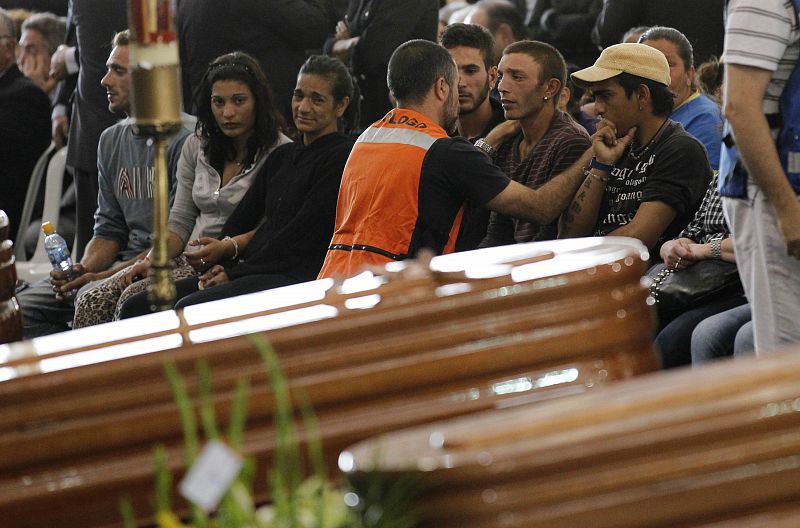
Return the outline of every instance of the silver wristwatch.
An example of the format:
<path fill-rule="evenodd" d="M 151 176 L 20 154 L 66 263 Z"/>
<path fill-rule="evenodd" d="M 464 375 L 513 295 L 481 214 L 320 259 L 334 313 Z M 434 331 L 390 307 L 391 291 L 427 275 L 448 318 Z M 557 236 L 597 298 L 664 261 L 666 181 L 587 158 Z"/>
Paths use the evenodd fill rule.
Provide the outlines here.
<path fill-rule="evenodd" d="M 474 144 L 475 147 L 485 152 L 488 156 L 493 157 L 496 153 L 496 149 L 493 147 L 482 138 L 479 138 Z"/>
<path fill-rule="evenodd" d="M 721 248 L 722 238 L 711 241 L 710 244 L 711 258 L 715 260 L 721 260 Z"/>

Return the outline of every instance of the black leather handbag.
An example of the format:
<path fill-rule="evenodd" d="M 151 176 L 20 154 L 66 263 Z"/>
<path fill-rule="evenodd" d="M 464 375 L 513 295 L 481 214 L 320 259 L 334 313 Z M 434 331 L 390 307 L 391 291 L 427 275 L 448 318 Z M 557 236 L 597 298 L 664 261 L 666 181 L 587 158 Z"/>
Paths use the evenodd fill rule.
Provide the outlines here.
<path fill-rule="evenodd" d="M 671 320 L 690 309 L 725 296 L 741 294 L 743 290 L 736 265 L 722 260 L 703 260 L 681 270 L 667 269 L 663 263 L 657 264 L 650 268 L 646 274 L 650 281 L 650 294 L 655 303 L 659 319 L 663 323 Z"/>

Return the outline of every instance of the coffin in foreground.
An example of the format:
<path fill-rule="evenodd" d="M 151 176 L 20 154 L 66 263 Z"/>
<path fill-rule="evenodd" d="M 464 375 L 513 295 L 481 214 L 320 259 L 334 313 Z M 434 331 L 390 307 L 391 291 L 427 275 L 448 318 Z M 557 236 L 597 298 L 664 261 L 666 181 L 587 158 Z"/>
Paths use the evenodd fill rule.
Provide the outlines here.
<path fill-rule="evenodd" d="M 368 274 L 340 285 L 319 281 L 205 305 L 177 314 L 170 312 L 0 348 L 0 399 L 0 517 L 14 520 L 13 526 L 107 526 L 118 522 L 117 501 L 123 493 L 131 494 L 138 514 L 150 511 L 152 444 L 160 442 L 168 447 L 172 467 L 180 471 L 180 430 L 175 407 L 163 376 L 163 362 L 173 360 L 184 374 L 192 371 L 198 358 L 207 360 L 212 370 L 217 417 L 226 422 L 236 379 L 250 378 L 254 391 L 244 448 L 265 467 L 271 463 L 274 445 L 272 422 L 273 399 L 257 355 L 241 332 L 264 331 L 280 358 L 292 388 L 308 395 L 319 417 L 322 440 L 330 459 L 351 443 L 390 430 L 507 405 L 577 392 L 657 368 L 650 340 L 652 317 L 640 279 L 647 254 L 636 241 L 610 238 L 530 244 L 437 258 L 427 267 L 410 268 L 388 280 Z"/>

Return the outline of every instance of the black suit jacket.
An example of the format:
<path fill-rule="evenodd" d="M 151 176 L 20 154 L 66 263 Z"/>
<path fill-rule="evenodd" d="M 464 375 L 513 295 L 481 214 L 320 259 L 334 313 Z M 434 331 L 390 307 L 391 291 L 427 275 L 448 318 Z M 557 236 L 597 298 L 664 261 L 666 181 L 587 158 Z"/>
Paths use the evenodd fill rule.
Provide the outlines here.
<path fill-rule="evenodd" d="M 619 42 L 625 32 L 632 27 L 657 25 L 672 27 L 684 33 L 694 47 L 694 62 L 697 67 L 713 55 L 719 57 L 722 52 L 724 36 L 724 11 L 726 0 L 604 0 L 602 9 L 597 19 L 592 38 L 597 45 L 604 48 Z"/>
<path fill-rule="evenodd" d="M 115 33 L 127 29 L 127 0 L 71 0 L 71 24 L 74 24 L 76 34 L 80 69 L 78 75 L 77 87 L 74 94 L 67 159 L 67 165 L 88 173 L 97 173 L 97 149 L 101 132 L 124 116 L 109 113 L 106 93 L 100 82 L 106 71 L 105 65 L 111 50 L 111 41 Z"/>
<path fill-rule="evenodd" d="M 346 19 L 352 37 L 358 36 L 360 39 L 352 54 L 351 68 L 358 81 L 362 96 L 361 107 L 361 126 L 365 128 L 384 116 L 391 108 L 387 83 L 388 62 L 393 52 L 400 44 L 413 39 L 424 39 L 436 42 L 438 27 L 438 11 L 439 3 L 435 0 L 350 0 Z M 333 40 L 331 37 L 326 44 L 326 53 L 332 49 Z"/>
<path fill-rule="evenodd" d="M 38 12 L 49 12 L 61 16 L 66 16 L 67 10 L 68 0 L 0 0 L 0 7 L 7 9 L 21 8 Z"/>
<path fill-rule="evenodd" d="M 8 71 L 0 77 L 0 209 L 5 210 L 11 222 L 11 239 L 17 231 L 31 172 L 38 158 L 50 143 L 50 100 L 44 92 L 20 72 L 16 65 L 12 65 Z"/>
<path fill-rule="evenodd" d="M 263 68 L 272 89 L 276 106 L 287 120 L 291 122 L 290 102 L 299 69 L 307 57 L 305 50 L 321 47 L 334 18 L 326 0 L 239 0 L 231 4 L 217 0 L 181 0 L 178 5 L 177 21 L 180 46 L 184 108 L 194 114 L 192 95 L 211 61 L 221 55 L 235 51 L 244 51 L 254 56 Z"/>
<path fill-rule="evenodd" d="M 597 47 L 591 40 L 591 33 L 602 6 L 602 0 L 529 0 L 529 9 L 526 16 L 526 24 L 530 31 L 530 38 L 550 43 L 560 51 L 568 64 L 573 64 L 582 68 L 592 65 L 599 54 Z"/>

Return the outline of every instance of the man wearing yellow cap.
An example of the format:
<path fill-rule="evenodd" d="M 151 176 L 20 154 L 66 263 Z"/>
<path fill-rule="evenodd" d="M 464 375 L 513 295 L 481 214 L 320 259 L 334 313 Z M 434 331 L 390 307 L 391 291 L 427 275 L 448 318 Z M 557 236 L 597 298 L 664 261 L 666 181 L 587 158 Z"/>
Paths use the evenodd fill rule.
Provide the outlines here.
<path fill-rule="evenodd" d="M 597 235 L 631 236 L 640 239 L 656 255 L 662 241 L 673 238 L 689 223 L 698 207 L 712 175 L 703 145 L 668 117 L 673 107 L 673 94 L 669 91 L 670 73 L 668 62 L 661 52 L 646 45 L 625 43 L 607 47 L 593 66 L 571 74 L 574 82 L 589 89 L 594 94 L 596 111 L 602 117 L 593 140 L 594 157 L 585 173 L 586 178 L 561 220 L 559 237 Z"/>

